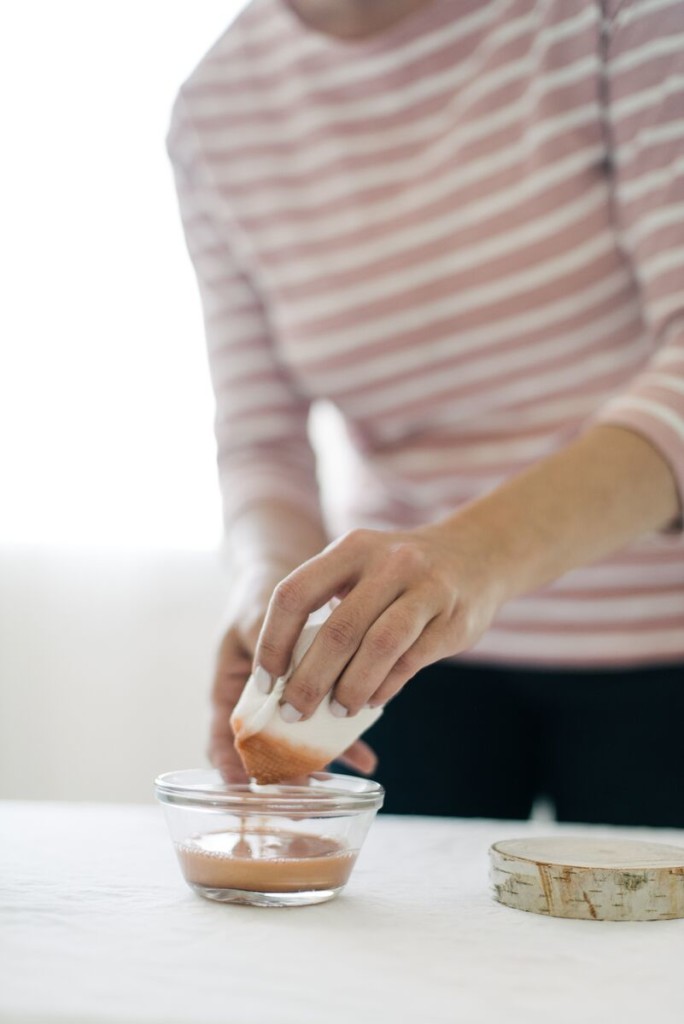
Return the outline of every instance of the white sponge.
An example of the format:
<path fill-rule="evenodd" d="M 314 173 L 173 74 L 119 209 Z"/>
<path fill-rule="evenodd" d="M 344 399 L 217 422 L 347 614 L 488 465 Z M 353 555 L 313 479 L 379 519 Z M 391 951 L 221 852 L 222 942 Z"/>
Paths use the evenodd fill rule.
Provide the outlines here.
<path fill-rule="evenodd" d="M 335 717 L 330 710 L 330 697 L 326 696 L 311 717 L 302 721 L 287 723 L 280 717 L 279 704 L 284 688 L 294 669 L 302 659 L 331 610 L 329 606 L 310 616 L 296 644 L 290 667 L 285 676 L 278 678 L 269 694 L 262 693 L 257 687 L 254 674 L 251 675 L 231 716 L 231 723 L 238 751 L 250 778 L 261 784 L 276 783 L 320 770 L 341 754 L 380 717 L 383 708 L 364 708 L 352 717 Z"/>

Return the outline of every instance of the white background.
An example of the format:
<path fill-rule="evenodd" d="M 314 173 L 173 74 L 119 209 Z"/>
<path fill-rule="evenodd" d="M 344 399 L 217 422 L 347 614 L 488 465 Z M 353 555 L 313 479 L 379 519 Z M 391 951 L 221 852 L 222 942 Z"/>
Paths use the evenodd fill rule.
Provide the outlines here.
<path fill-rule="evenodd" d="M 220 531 L 212 430 L 213 408 L 204 356 L 199 303 L 183 240 L 164 140 L 172 102 L 178 87 L 242 5 L 244 0 L 123 0 L 107 5 L 85 0 L 9 0 L 0 12 L 0 79 L 2 178 L 0 193 L 0 340 L 0 541 L 191 547 L 213 547 Z"/>
<path fill-rule="evenodd" d="M 203 765 L 211 674 L 228 586 L 218 555 L 221 524 L 213 432 L 213 409 L 196 285 L 181 230 L 173 182 L 164 144 L 172 102 L 180 85 L 242 6 L 242 0 L 123 0 L 107 5 L 87 0 L 4 0 L 0 6 L 0 466 L 0 797 L 147 801 L 157 772 Z M 315 438 L 334 438 L 329 412 Z"/>

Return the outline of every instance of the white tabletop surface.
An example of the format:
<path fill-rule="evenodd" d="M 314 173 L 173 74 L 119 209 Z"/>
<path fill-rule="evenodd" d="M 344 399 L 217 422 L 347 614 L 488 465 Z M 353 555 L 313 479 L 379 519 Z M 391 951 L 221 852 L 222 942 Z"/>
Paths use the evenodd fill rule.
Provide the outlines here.
<path fill-rule="evenodd" d="M 684 1019 L 684 921 L 629 923 L 557 920 L 507 909 L 490 900 L 487 879 L 487 847 L 497 839 L 523 835 L 594 831 L 546 824 L 380 817 L 375 821 L 346 891 L 331 903 L 296 909 L 262 909 L 216 904 L 193 894 L 183 883 L 159 808 L 147 806 L 0 802 L 0 1020 L 2 1024 L 56 1022 L 72 1024 L 214 1024 L 387 1024 L 413 1021 L 423 1024 L 495 1024 L 580 1022 L 681 1024 Z M 684 831 L 598 830 L 684 845 Z"/>

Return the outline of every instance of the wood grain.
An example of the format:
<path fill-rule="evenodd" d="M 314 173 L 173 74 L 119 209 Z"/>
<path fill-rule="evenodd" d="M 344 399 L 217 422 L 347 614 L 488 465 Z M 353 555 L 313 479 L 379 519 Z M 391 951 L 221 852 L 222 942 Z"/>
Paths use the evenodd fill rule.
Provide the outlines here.
<path fill-rule="evenodd" d="M 632 840 L 561 837 L 508 840 L 494 843 L 489 851 L 492 894 L 497 901 L 512 908 L 557 917 L 597 920 L 632 921 L 660 920 L 684 917 L 684 847 Z"/>

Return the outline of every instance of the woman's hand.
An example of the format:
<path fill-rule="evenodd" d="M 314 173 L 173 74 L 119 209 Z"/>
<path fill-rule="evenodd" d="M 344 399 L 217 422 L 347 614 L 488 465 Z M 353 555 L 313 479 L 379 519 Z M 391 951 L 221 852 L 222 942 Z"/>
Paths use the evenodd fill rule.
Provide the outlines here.
<path fill-rule="evenodd" d="M 228 615 L 228 624 L 219 646 L 211 696 L 212 714 L 208 755 L 210 762 L 218 769 L 227 782 L 236 783 L 249 781 L 234 745 L 234 736 L 230 724 L 230 717 L 251 672 L 257 640 L 273 589 L 284 572 L 270 571 L 242 582 L 234 592 Z M 377 759 L 368 745 L 359 740 L 349 748 L 341 760 L 365 774 L 374 771 Z"/>
<path fill-rule="evenodd" d="M 353 714 L 366 704 L 381 705 L 391 698 L 422 666 L 473 647 L 505 600 L 536 590 L 574 568 L 609 555 L 643 533 L 681 523 L 682 511 L 674 472 L 658 449 L 630 429 L 599 423 L 558 452 L 541 461 L 434 526 L 403 532 L 353 531 L 293 571 L 276 587 L 257 646 L 256 662 L 274 677 L 285 672 L 296 638 L 309 613 L 334 597 L 341 599 L 285 688 L 280 711 L 289 722 L 309 715 L 331 689 L 334 714 Z"/>
<path fill-rule="evenodd" d="M 219 769 L 226 782 L 236 783 L 249 781 L 234 745 L 234 736 L 230 723 L 230 717 L 251 672 L 254 652 L 272 588 L 278 581 L 277 574 L 266 573 L 256 578 L 240 581 L 232 594 L 227 619 L 228 623 L 219 645 L 211 695 L 212 713 L 209 744 L 207 754 L 212 765 Z"/>
<path fill-rule="evenodd" d="M 291 573 L 275 588 L 254 660 L 275 678 L 286 671 L 296 639 L 309 614 L 334 597 L 341 598 L 286 687 L 281 702 L 281 712 L 287 721 L 309 717 L 332 689 L 332 711 L 340 716 L 353 715 L 365 705 L 384 705 L 422 667 L 472 646 L 486 629 L 498 607 L 499 597 L 489 566 L 489 557 L 466 530 L 460 540 L 452 527 L 438 525 L 404 532 L 353 531 Z"/>

